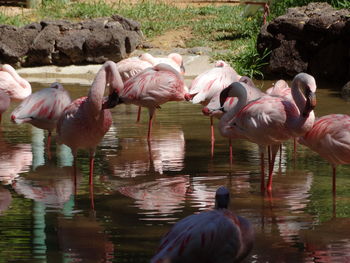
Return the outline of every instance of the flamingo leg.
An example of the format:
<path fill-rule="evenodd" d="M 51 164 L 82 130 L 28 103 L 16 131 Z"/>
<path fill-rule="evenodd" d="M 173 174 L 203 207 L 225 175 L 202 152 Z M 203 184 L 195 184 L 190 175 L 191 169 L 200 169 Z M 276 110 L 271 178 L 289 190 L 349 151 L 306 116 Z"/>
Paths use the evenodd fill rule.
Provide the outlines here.
<path fill-rule="evenodd" d="M 261 192 L 264 192 L 265 190 L 265 167 L 264 156 L 264 152 L 261 152 L 260 156 L 261 166 Z"/>
<path fill-rule="evenodd" d="M 147 140 L 150 141 L 152 126 L 153 119 L 153 115 L 154 114 L 150 115 L 149 119 L 148 132 Z"/>
<path fill-rule="evenodd" d="M 51 136 L 52 134 L 50 130 L 48 133 L 47 142 L 46 146 L 48 154 L 48 158 L 50 161 L 51 157 L 51 153 L 50 149 L 51 143 Z"/>
<path fill-rule="evenodd" d="M 273 171 L 275 159 L 280 146 L 278 145 L 271 145 L 270 147 L 269 145 L 269 150 L 271 153 L 271 159 L 269 163 L 269 174 L 267 186 L 267 191 L 270 192 L 271 192 L 272 188 L 272 183 Z"/>
<path fill-rule="evenodd" d="M 229 146 L 230 160 L 230 165 L 232 165 L 233 161 L 233 156 L 232 145 L 232 141 L 230 137 L 229 142 Z"/>
<path fill-rule="evenodd" d="M 213 118 L 211 115 L 210 119 L 211 131 L 211 158 L 215 157 L 214 156 L 214 152 L 215 140 L 214 127 L 213 122 Z"/>
<path fill-rule="evenodd" d="M 95 153 L 94 151 L 90 151 L 89 164 L 89 184 L 92 185 L 93 185 L 93 178 L 94 162 L 94 157 Z"/>
<path fill-rule="evenodd" d="M 336 194 L 336 166 L 333 165 L 332 168 L 332 189 L 333 195 L 335 198 Z"/>
<path fill-rule="evenodd" d="M 282 157 L 282 144 L 280 144 L 279 151 L 280 149 L 279 162 L 279 168 L 281 171 Z"/>
<path fill-rule="evenodd" d="M 0 124 L 2 120 L 2 114 L 0 114 Z"/>
<path fill-rule="evenodd" d="M 141 106 L 139 106 L 138 109 L 137 118 L 136 122 L 138 123 L 140 120 L 141 110 Z"/>

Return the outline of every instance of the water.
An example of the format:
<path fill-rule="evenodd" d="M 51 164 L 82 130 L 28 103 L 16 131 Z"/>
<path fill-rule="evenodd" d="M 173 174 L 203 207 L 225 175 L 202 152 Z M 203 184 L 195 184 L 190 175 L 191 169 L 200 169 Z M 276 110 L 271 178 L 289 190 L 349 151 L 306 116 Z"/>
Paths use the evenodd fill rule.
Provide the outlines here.
<path fill-rule="evenodd" d="M 273 191 L 270 198 L 260 193 L 260 171 L 258 151 L 256 145 L 243 141 L 234 141 L 233 164 L 229 164 L 228 143 L 216 130 L 216 137 L 214 158 L 210 157 L 210 142 L 209 119 L 201 115 L 201 106 L 184 103 L 166 103 L 157 113 L 153 129 L 153 137 L 149 147 L 146 139 L 148 114 L 144 109 L 140 123 L 135 123 L 137 107 L 121 105 L 113 109 L 114 124 L 97 149 L 94 176 L 94 211 L 91 206 L 88 178 L 88 152 L 79 152 L 78 163 L 77 188 L 75 189 L 71 153 L 67 147 L 56 145 L 53 137 L 50 159 L 44 145 L 47 134 L 29 125 L 16 126 L 10 122 L 9 117 L 15 103 L 3 117 L 0 141 L 0 252 L 0 262 L 149 262 L 157 247 L 161 236 L 176 222 L 184 217 L 213 207 L 213 196 L 218 186 L 226 185 L 232 193 L 230 209 L 251 220 L 256 232 L 256 242 L 253 250 L 245 262 L 350 262 L 350 185 L 350 166 L 339 166 L 337 177 L 337 197 L 333 199 L 331 189 L 331 167 L 316 154 L 298 145 L 297 160 L 293 158 L 293 143 L 285 144 L 281 158 L 276 161 Z M 317 90 L 318 102 L 316 113 L 320 116 L 331 113 L 350 113 L 349 105 L 340 99 L 336 92 L 325 86 Z M 65 85 L 73 99 L 86 94 L 89 87 Z M 33 83 L 34 91 L 47 86 L 37 83 Z M 258 83 L 266 88 L 270 83 Z"/>

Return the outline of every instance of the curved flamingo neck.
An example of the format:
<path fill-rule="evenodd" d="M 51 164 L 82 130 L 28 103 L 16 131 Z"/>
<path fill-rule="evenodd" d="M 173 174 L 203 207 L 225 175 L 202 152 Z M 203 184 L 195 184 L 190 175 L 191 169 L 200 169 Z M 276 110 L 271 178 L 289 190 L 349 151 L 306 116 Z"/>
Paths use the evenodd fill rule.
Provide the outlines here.
<path fill-rule="evenodd" d="M 88 97 L 88 104 L 91 112 L 94 116 L 98 116 L 102 109 L 103 98 L 107 84 L 109 84 L 109 94 L 112 94 L 115 90 L 117 93 L 122 90 L 124 86 L 120 75 L 118 71 L 115 63 L 111 61 L 106 61 L 96 75 L 89 92 Z"/>

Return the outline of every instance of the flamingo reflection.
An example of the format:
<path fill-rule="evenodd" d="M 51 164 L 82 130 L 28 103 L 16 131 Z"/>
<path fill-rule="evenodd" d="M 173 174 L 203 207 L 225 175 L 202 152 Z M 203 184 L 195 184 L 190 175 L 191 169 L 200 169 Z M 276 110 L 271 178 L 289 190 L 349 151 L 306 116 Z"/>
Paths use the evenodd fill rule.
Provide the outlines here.
<path fill-rule="evenodd" d="M 24 177 L 20 177 L 12 184 L 13 188 L 17 193 L 22 195 L 26 198 L 34 200 L 41 203 L 50 208 L 62 209 L 76 191 L 75 186 L 74 176 L 72 176 L 74 172 L 72 167 L 57 167 L 54 163 L 49 163 L 39 167 L 34 171 L 30 172 Z M 81 175 L 76 178 L 80 179 Z"/>
<path fill-rule="evenodd" d="M 135 199 L 135 205 L 145 212 L 141 212 L 146 216 L 142 220 L 170 220 L 169 215 L 172 215 L 176 212 L 180 212 L 184 205 L 186 193 L 189 186 L 189 176 L 178 176 L 176 177 L 159 178 L 153 181 L 149 181 L 138 184 L 134 184 L 126 186 L 120 186 L 116 188 L 117 191 L 124 195 Z"/>
<path fill-rule="evenodd" d="M 152 171 L 162 174 L 168 171 L 174 172 L 183 170 L 184 166 L 185 146 L 185 140 L 183 131 L 181 129 L 172 127 L 172 128 L 165 131 L 161 130 L 153 140 L 151 145 L 146 139 L 120 139 L 119 144 L 120 148 L 116 156 L 112 151 L 107 158 L 113 171 L 113 174 L 122 177 L 134 177 L 140 175 L 145 175 L 147 172 Z"/>
<path fill-rule="evenodd" d="M 2 139 L 0 134 L 0 181 L 4 184 L 11 184 L 14 179 L 18 177 L 20 173 L 28 172 L 32 163 L 32 159 L 31 146 L 30 144 L 22 144 L 12 145 L 7 143 Z"/>

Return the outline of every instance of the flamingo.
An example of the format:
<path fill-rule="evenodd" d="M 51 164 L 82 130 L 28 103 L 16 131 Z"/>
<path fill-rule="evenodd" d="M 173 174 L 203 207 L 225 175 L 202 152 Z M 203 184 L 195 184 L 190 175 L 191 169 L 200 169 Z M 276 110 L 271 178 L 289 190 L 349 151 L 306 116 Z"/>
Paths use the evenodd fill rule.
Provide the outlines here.
<path fill-rule="evenodd" d="M 250 222 L 246 219 L 236 215 L 228 209 L 229 201 L 229 191 L 224 186 L 217 189 L 215 197 L 215 209 L 186 217 L 175 224 L 167 234 L 162 238 L 161 243 L 155 256 L 151 259 L 151 263 L 179 262 L 184 263 L 191 262 L 219 262 L 217 263 L 239 262 L 248 255 L 252 248 L 254 240 L 254 230 Z"/>
<path fill-rule="evenodd" d="M 76 99 L 69 105 L 66 108 L 59 119 L 57 125 L 57 141 L 70 147 L 74 157 L 74 167 L 76 167 L 76 158 L 78 149 L 88 149 L 90 153 L 90 170 L 89 179 L 90 185 L 92 185 L 92 181 L 94 158 L 96 148 L 112 124 L 112 117 L 109 109 L 113 107 L 117 104 L 118 100 L 117 90 L 123 89 L 123 83 L 115 63 L 111 61 L 106 61 L 96 75 L 89 92 L 88 96 Z M 109 85 L 109 94 L 108 99 L 103 97 L 105 88 L 108 83 Z"/>
<path fill-rule="evenodd" d="M 148 53 L 144 53 L 137 57 L 132 57 L 119 61 L 117 65 L 118 70 L 121 75 L 123 82 L 127 81 L 130 78 L 136 75 L 145 69 L 154 66 L 158 64 L 163 63 L 167 64 L 171 66 L 181 74 L 183 75 L 185 73 L 185 69 L 183 65 L 183 59 L 181 55 L 177 53 L 172 53 L 165 57 L 161 57 L 157 58 Z M 140 118 L 141 111 L 141 107 L 139 105 L 137 117 L 137 122 L 139 122 Z"/>
<path fill-rule="evenodd" d="M 0 90 L 0 124 L 1 122 L 3 113 L 9 108 L 10 104 L 10 98 L 8 94 L 2 90 Z"/>
<path fill-rule="evenodd" d="M 333 185 L 333 193 L 335 196 L 336 188 L 336 166 L 342 164 L 350 164 L 350 116 L 342 114 L 331 114 L 318 118 L 315 122 L 311 130 L 308 131 L 304 136 L 299 138 L 299 142 L 319 154 L 323 158 L 327 160 L 332 165 L 333 175 L 332 181 Z"/>
<path fill-rule="evenodd" d="M 171 66 L 161 63 L 153 67 L 146 69 L 124 83 L 124 88 L 118 90 L 119 100 L 120 103 L 133 104 L 140 106 L 147 107 L 149 111 L 148 141 L 150 140 L 151 135 L 152 121 L 156 108 L 160 108 L 160 105 L 169 101 L 183 101 L 185 98 L 185 92 L 186 88 L 183 77 L 174 69 Z"/>
<path fill-rule="evenodd" d="M 270 88 L 266 90 L 266 93 L 270 95 L 280 96 L 285 98 L 293 102 L 292 91 L 291 93 L 291 88 L 289 87 L 287 82 L 281 79 L 282 80 L 279 80 Z M 297 141 L 295 137 L 293 138 L 294 148 L 293 146 L 294 152 L 294 158 L 296 155 Z M 282 143 L 281 146 L 282 148 Z"/>
<path fill-rule="evenodd" d="M 233 82 L 238 81 L 240 77 L 234 69 L 230 65 L 220 59 L 219 61 L 216 61 L 214 68 L 208 70 L 202 73 L 195 78 L 190 85 L 189 92 L 186 96 L 187 100 L 192 100 L 192 103 L 195 104 L 199 103 L 206 107 L 202 109 L 203 114 L 210 116 L 211 137 L 212 149 L 211 155 L 213 156 L 213 150 L 215 138 L 214 132 L 213 117 L 220 118 L 222 114 L 221 111 L 209 112 L 208 109 L 213 108 L 219 108 L 219 96 L 221 91 Z M 229 104 L 233 102 L 232 101 L 227 103 Z"/>
<path fill-rule="evenodd" d="M 236 130 L 231 128 L 230 122 L 237 112 L 241 109 L 248 103 L 253 100 L 257 99 L 265 95 L 260 89 L 256 88 L 254 84 L 250 78 L 244 76 L 241 77 L 239 82 L 234 82 L 232 83 L 220 93 L 220 104 L 223 105 L 224 114 L 220 119 L 218 126 L 220 134 L 224 137 L 229 138 L 230 152 L 230 161 L 232 161 L 232 139 L 244 139 L 247 138 L 243 135 L 239 134 Z M 238 100 L 233 101 L 229 108 L 225 107 L 227 99 L 230 95 L 230 90 L 235 88 Z M 263 156 L 262 157 L 262 164 L 263 165 Z M 263 172 L 263 166 L 262 167 Z"/>
<path fill-rule="evenodd" d="M 249 140 L 262 146 L 270 146 L 271 151 L 271 161 L 269 167 L 269 176 L 267 186 L 268 193 L 272 190 L 272 177 L 274 161 L 280 144 L 285 141 L 293 137 L 298 137 L 303 135 L 312 128 L 315 117 L 313 110 L 316 104 L 315 90 L 317 89 L 315 80 L 312 76 L 306 73 L 300 73 L 293 78 L 291 90 L 293 98 L 293 103 L 285 98 L 276 96 L 266 95 L 256 100 L 252 101 L 245 106 L 234 116 L 229 125 L 241 135 L 246 137 Z M 230 96 L 239 96 L 241 92 L 235 89 L 229 89 Z M 262 184 L 262 190 L 265 188 Z"/>
<path fill-rule="evenodd" d="M 2 64 L 4 65 L 0 65 L 0 90 L 4 91 L 5 92 L 10 96 L 11 100 L 22 100 L 29 96 L 32 93 L 32 89 L 30 84 L 28 81 L 21 77 L 19 75 L 16 71 L 11 65 L 7 64 Z"/>
<path fill-rule="evenodd" d="M 11 119 L 14 123 L 18 124 L 25 123 L 29 123 L 38 128 L 43 129 L 48 131 L 47 147 L 49 150 L 51 139 L 52 131 L 56 128 L 57 122 L 66 107 L 71 103 L 71 99 L 68 93 L 59 82 L 55 82 L 51 84 L 49 88 L 45 88 L 33 93 L 23 100 L 14 110 L 11 115 Z"/>

